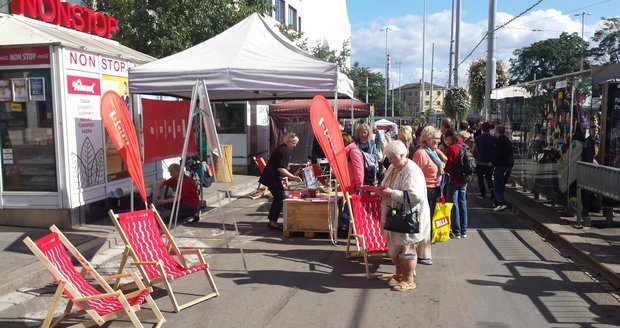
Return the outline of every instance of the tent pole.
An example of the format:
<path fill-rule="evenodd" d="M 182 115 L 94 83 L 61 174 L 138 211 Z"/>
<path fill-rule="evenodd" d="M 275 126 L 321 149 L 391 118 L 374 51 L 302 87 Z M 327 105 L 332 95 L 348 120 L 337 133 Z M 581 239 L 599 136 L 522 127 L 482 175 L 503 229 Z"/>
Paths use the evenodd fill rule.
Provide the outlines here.
<path fill-rule="evenodd" d="M 172 231 L 176 228 L 178 217 L 179 206 L 180 200 L 180 195 L 182 191 L 182 183 L 186 162 L 186 158 L 190 135 L 191 130 L 192 126 L 193 118 L 196 106 L 196 84 L 193 90 L 191 99 L 186 131 L 185 136 L 181 160 L 179 177 L 177 177 L 177 186 L 170 219 L 168 225 L 169 231 L 172 225 Z"/>

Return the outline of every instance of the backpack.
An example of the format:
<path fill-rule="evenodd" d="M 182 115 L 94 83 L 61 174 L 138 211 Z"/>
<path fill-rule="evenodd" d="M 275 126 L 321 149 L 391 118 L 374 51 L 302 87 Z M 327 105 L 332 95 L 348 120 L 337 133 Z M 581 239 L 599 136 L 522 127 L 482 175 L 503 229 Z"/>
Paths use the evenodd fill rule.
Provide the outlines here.
<path fill-rule="evenodd" d="M 463 145 L 455 144 L 460 150 L 458 159 L 455 166 L 455 169 L 457 177 L 455 178 L 468 182 L 472 182 L 476 167 L 476 161 L 469 148 L 467 145 Z"/>
<path fill-rule="evenodd" d="M 363 159 L 364 163 L 364 179 L 363 184 L 366 185 L 374 185 L 375 183 L 375 179 L 376 165 L 373 158 L 373 155 L 367 153 L 358 148 L 357 148 L 362 154 Z M 347 159 L 350 163 L 350 154 L 348 154 Z"/>

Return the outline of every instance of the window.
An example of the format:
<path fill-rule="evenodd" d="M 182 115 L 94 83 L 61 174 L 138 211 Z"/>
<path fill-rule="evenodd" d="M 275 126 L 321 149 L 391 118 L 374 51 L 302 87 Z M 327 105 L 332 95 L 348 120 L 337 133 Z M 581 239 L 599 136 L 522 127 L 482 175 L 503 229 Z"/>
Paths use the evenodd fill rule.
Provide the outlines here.
<path fill-rule="evenodd" d="M 440 96 L 441 95 L 441 91 L 437 91 L 437 95 Z"/>
<path fill-rule="evenodd" d="M 429 101 L 425 101 L 424 103 L 425 105 L 429 105 Z"/>
<path fill-rule="evenodd" d="M 233 134 L 241 134 L 246 133 L 245 129 L 246 123 L 246 103 L 244 102 L 237 103 L 227 102 L 222 102 L 220 103 L 215 103 L 214 117 L 218 133 Z"/>
<path fill-rule="evenodd" d="M 297 14 L 297 10 L 293 7 L 289 5 L 288 12 L 288 24 L 293 30 L 298 31 Z"/>
<path fill-rule="evenodd" d="M 438 101 L 437 100 L 436 105 L 441 106 L 441 101 Z"/>
<path fill-rule="evenodd" d="M 285 8 L 285 1 L 281 0 L 276 0 L 274 18 L 281 23 L 284 24 L 285 22 L 284 12 Z"/>
<path fill-rule="evenodd" d="M 428 96 L 429 95 L 429 91 L 425 91 L 425 95 Z"/>
<path fill-rule="evenodd" d="M 2 152 L 3 189 L 7 191 L 57 191 L 57 176 L 53 129 L 53 103 L 51 85 L 51 75 L 49 69 L 32 69 L 28 70 L 14 70 L 0 71 L 0 133 Z M 24 96 L 12 94 L 10 88 L 14 93 L 17 88 L 26 90 Z"/>

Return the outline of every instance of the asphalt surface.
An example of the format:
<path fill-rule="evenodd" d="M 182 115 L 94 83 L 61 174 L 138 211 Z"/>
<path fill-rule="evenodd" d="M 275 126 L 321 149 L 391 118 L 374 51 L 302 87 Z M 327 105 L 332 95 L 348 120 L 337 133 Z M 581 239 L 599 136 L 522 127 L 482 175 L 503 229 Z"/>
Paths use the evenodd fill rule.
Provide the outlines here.
<path fill-rule="evenodd" d="M 156 289 L 155 298 L 170 327 L 501 327 L 620 327 L 620 303 L 617 290 L 608 282 L 568 250 L 551 242 L 533 228 L 534 222 L 518 217 L 512 210 L 494 213 L 488 200 L 476 198 L 473 187 L 469 192 L 469 237 L 433 245 L 433 266 L 417 265 L 417 289 L 404 292 L 392 292 L 385 282 L 375 277 L 381 274 L 393 272 L 394 268 L 387 258 L 371 258 L 373 279 L 365 279 L 363 261 L 344 259 L 344 238 L 335 246 L 325 234 L 307 240 L 302 234 L 295 234 L 290 238 L 282 238 L 281 234 L 265 227 L 269 200 L 240 198 L 221 211 L 217 209 L 203 216 L 200 222 L 179 226 L 175 231 L 176 238 L 181 245 L 203 248 L 221 295 L 177 313 L 173 312 L 167 296 L 161 289 Z M 28 327 L 39 326 L 55 290 L 50 278 L 48 286 L 29 289 L 25 287 L 15 296 L 24 298 L 0 311 L 0 327 Z M 208 292 L 208 285 L 202 274 L 194 274 L 173 283 L 181 299 Z M 121 246 L 112 246 L 102 256 L 98 269 L 103 274 L 116 273 Z M 146 308 L 138 314 L 149 324 L 154 322 L 154 316 Z M 111 323 L 108 327 L 130 327 L 129 321 L 122 319 Z M 234 217 L 238 222 L 240 235 L 231 234 Z M 223 239 L 222 220 L 226 223 L 228 243 Z M 248 271 L 245 271 L 239 247 L 243 249 Z"/>

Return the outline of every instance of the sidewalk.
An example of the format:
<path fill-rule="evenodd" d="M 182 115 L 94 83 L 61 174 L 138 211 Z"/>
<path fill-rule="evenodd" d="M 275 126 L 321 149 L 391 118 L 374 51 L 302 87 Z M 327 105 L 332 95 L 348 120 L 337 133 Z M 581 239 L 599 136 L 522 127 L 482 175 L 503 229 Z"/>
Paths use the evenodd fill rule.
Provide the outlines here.
<path fill-rule="evenodd" d="M 547 202 L 534 200 L 531 194 L 522 192 L 514 188 L 508 188 L 505 194 L 510 208 L 523 218 L 531 221 L 536 229 L 542 232 L 544 236 L 571 251 L 581 260 L 614 286 L 620 290 L 620 227 L 616 218 L 615 227 L 603 228 L 589 228 L 577 229 L 572 226 L 575 221 L 575 217 L 565 217 L 559 207 L 552 208 Z M 25 294 L 13 292 L 37 286 L 45 286 L 51 282 L 50 275 L 23 243 L 22 239 L 29 235 L 33 240 L 45 234 L 50 230 L 16 227 L 2 227 L 0 234 L 0 262 L 4 265 L 0 266 L 0 309 L 11 306 L 11 294 Z M 122 244 L 111 223 L 107 221 L 100 224 L 90 224 L 65 232 L 67 236 L 87 258 L 91 260 L 95 266 L 119 256 L 122 251 Z M 233 200 L 251 193 L 256 189 L 258 177 L 252 176 L 234 175 L 234 183 L 205 188 L 205 198 L 208 207 L 207 212 L 218 207 L 218 195 L 215 190 L 228 189 L 232 191 Z M 474 190 L 478 187 L 470 183 L 469 195 L 475 195 Z M 220 191 L 219 196 L 223 200 L 225 195 Z M 595 227 L 597 219 L 593 217 L 592 222 Z"/>
<path fill-rule="evenodd" d="M 47 285 L 51 282 L 51 276 L 48 272 L 24 244 L 22 240 L 29 236 L 34 240 L 48 233 L 48 229 L 2 226 L 0 234 L 0 283 L 0 310 L 10 305 L 12 301 L 12 294 L 21 295 L 25 293 L 13 293 L 19 290 Z M 96 266 L 117 256 L 123 251 L 123 244 L 110 220 L 107 218 L 92 224 L 86 224 L 69 231 L 63 231 L 67 237 L 77 248 L 80 252 Z M 227 203 L 226 196 L 223 191 L 216 193 L 215 190 L 230 190 L 233 202 L 237 197 L 242 197 L 255 191 L 258 184 L 258 176 L 234 175 L 233 183 L 221 184 L 214 184 L 210 187 L 202 189 L 207 206 L 203 213 L 209 212 L 219 207 L 218 196 L 223 205 Z"/>

